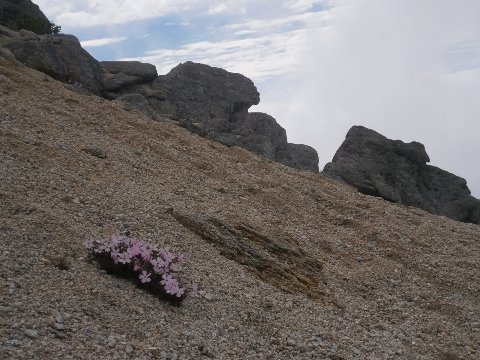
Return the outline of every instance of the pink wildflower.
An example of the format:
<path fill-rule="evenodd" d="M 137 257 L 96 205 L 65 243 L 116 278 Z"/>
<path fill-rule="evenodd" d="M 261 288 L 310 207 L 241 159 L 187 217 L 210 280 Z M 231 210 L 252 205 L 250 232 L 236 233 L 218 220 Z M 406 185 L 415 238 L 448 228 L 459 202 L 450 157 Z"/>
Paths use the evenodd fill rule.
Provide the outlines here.
<path fill-rule="evenodd" d="M 150 276 L 151 274 L 144 270 L 143 269 L 142 274 L 139 275 L 139 278 L 142 283 L 146 283 L 151 281 Z"/>

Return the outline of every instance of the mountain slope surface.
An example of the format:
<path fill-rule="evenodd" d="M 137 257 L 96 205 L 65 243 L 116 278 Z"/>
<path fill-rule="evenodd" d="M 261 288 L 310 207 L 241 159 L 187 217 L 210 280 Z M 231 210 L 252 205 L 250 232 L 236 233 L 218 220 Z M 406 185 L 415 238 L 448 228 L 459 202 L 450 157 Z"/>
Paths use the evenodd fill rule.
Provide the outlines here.
<path fill-rule="evenodd" d="M 138 113 L 126 111 L 117 103 L 75 93 L 44 74 L 0 60 L 0 243 L 1 297 L 0 358 L 122 359 L 126 358 L 153 359 L 474 359 L 479 357 L 480 319 L 480 226 L 458 222 L 358 193 L 353 189 L 315 173 L 297 171 L 235 147 L 229 148 L 193 134 L 169 121 L 155 123 Z M 186 299 L 179 308 L 172 306 L 135 287 L 131 282 L 107 274 L 88 261 L 82 241 L 87 238 L 101 238 L 128 230 L 132 236 L 186 253 L 186 273 L 201 286 L 199 293 Z"/>

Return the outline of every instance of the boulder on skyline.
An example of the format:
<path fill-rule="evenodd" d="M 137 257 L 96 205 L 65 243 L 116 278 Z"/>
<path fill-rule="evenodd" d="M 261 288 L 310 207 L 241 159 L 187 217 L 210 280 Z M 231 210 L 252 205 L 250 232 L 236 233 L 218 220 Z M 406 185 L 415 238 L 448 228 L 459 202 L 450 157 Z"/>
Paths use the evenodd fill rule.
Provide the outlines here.
<path fill-rule="evenodd" d="M 434 214 L 442 215 L 459 221 L 480 224 L 480 201 L 472 196 L 467 186 L 466 180 L 439 168 L 427 164 L 430 160 L 423 144 L 417 142 L 405 143 L 399 140 L 391 140 L 376 132 L 362 126 L 353 126 L 348 132 L 345 140 L 337 151 L 332 161 L 326 165 L 323 171 L 325 174 L 354 186 L 362 193 L 380 197 L 392 202 L 421 208 Z"/>

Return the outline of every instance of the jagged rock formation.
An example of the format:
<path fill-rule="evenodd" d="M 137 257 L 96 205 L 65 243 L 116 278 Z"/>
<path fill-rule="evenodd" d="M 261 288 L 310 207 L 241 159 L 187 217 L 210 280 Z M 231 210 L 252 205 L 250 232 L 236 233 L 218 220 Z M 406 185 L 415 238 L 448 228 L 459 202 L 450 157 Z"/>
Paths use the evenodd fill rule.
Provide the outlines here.
<path fill-rule="evenodd" d="M 108 97 L 122 100 L 129 109 L 136 109 L 156 119 L 166 116 L 178 120 L 182 126 L 200 135 L 217 141 L 228 146 L 239 146 L 283 164 L 303 170 L 318 171 L 318 155 L 314 149 L 308 146 L 288 143 L 285 130 L 270 115 L 259 113 L 247 113 L 250 107 L 259 103 L 259 93 L 251 80 L 240 74 L 231 73 L 225 70 L 191 62 L 187 62 L 177 66 L 166 75 L 160 76 L 151 83 L 120 89 L 115 93 L 109 92 Z"/>
<path fill-rule="evenodd" d="M 259 103 L 260 99 L 259 93 L 251 80 L 242 75 L 206 65 L 189 62 L 178 65 L 166 75 L 158 76 L 155 66 L 135 61 L 105 61 L 100 63 L 82 48 L 77 38 L 72 35 L 37 35 L 28 31 L 17 32 L 0 28 L 0 45 L 9 51 L 1 50 L 4 55 L 12 59 L 11 54 L 21 63 L 44 73 L 62 82 L 71 84 L 71 89 L 81 93 L 87 91 L 108 99 L 121 101 L 126 109 L 139 111 L 159 122 L 166 118 L 178 120 L 180 125 L 200 135 L 230 146 L 239 146 L 270 159 L 298 169 L 318 172 L 318 153 L 309 146 L 288 143 L 285 130 L 270 115 L 259 113 L 247 113 L 250 107 Z M 31 6 L 24 3 L 29 3 L 36 8 L 39 18 L 44 16 L 35 4 L 21 1 L 17 5 L 27 12 Z M 20 21 L 20 13 L 12 11 L 13 17 Z M 11 23 L 11 27 L 18 30 L 20 23 Z M 5 4 L 5 9 L 11 8 Z"/>
<path fill-rule="evenodd" d="M 100 95 L 102 87 L 103 71 L 98 61 L 93 58 L 90 54 L 81 47 L 80 43 L 76 37 L 72 35 L 38 35 L 40 36 L 12 37 L 3 40 L 3 46 L 9 50 L 15 55 L 16 59 L 25 65 L 42 72 L 56 79 L 65 83 L 76 84 L 96 95 Z"/>
<path fill-rule="evenodd" d="M 37 34 L 51 34 L 51 26 L 50 22 L 37 5 L 28 0 L 0 0 L 0 24 L 4 25 L 14 30 L 19 30 L 24 29 L 29 30 Z"/>
<path fill-rule="evenodd" d="M 471 196 L 465 180 L 451 173 L 427 164 L 430 160 L 423 145 L 417 142 L 405 143 L 399 140 L 391 140 L 374 131 L 361 126 L 353 126 L 347 134 L 346 139 L 337 151 L 332 161 L 325 166 L 324 173 L 341 180 L 356 187 L 362 193 L 381 197 L 392 202 L 419 207 L 432 213 L 446 216 L 456 220 L 480 224 L 480 201 Z"/>

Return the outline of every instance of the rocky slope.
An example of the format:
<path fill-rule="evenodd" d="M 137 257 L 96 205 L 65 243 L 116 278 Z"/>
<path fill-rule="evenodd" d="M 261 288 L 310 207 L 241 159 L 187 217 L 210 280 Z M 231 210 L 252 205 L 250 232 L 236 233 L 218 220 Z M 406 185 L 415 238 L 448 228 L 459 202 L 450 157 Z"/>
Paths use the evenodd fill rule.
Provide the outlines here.
<path fill-rule="evenodd" d="M 317 173 L 302 172 L 255 155 L 239 147 L 227 147 L 194 134 L 167 120 L 156 122 L 138 113 L 124 110 L 122 103 L 80 94 L 45 75 L 0 57 L 0 270 L 1 294 L 0 359 L 209 359 L 479 359 L 480 318 L 480 226 L 455 221 L 416 209 L 368 196 Z M 85 238 L 99 238 L 127 230 L 135 237 L 187 253 L 187 274 L 200 284 L 201 291 L 177 308 L 164 303 L 129 282 L 104 273 L 87 261 L 82 242 Z"/>
<path fill-rule="evenodd" d="M 0 27 L 0 52 L 8 51 L 21 63 L 71 85 L 73 90 L 100 95 L 108 99 L 121 101 L 126 109 L 139 111 L 157 121 L 162 121 L 165 117 L 179 120 L 182 126 L 200 135 L 217 141 L 228 146 L 239 146 L 270 159 L 298 169 L 318 172 L 318 153 L 309 146 L 288 143 L 285 130 L 272 117 L 265 114 L 247 113 L 250 107 L 259 103 L 260 99 L 258 91 L 251 80 L 240 74 L 231 73 L 219 68 L 188 62 L 178 65 L 166 75 L 158 76 L 155 66 L 133 61 L 111 61 L 99 62 L 83 49 L 75 35 L 46 35 L 38 36 L 32 33 L 20 33 L 4 27 Z"/>
<path fill-rule="evenodd" d="M 427 164 L 430 160 L 425 148 L 421 143 L 413 142 L 407 144 L 399 140 L 391 140 L 376 132 L 361 126 L 354 126 L 349 131 L 344 142 L 337 151 L 332 161 L 325 166 L 324 173 L 354 186 L 363 193 L 381 197 L 389 201 L 421 208 L 434 214 L 443 215 L 459 221 L 480 224 L 480 201 L 472 196 L 464 179 L 441 169 Z"/>

